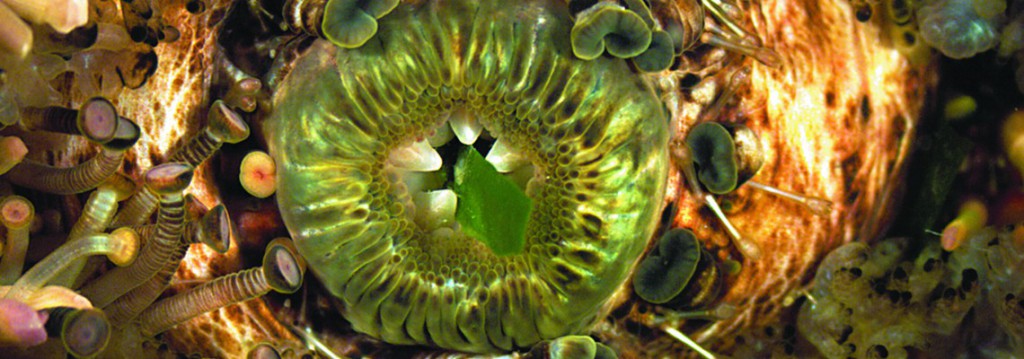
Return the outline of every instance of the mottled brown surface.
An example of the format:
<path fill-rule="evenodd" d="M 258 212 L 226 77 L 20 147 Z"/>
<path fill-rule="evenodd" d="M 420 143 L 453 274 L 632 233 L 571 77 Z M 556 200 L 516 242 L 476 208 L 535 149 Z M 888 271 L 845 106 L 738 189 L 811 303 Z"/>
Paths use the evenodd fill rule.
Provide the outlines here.
<path fill-rule="evenodd" d="M 778 319 L 783 299 L 809 282 L 815 264 L 832 248 L 857 238 L 872 240 L 885 229 L 891 208 L 896 204 L 899 181 L 927 89 L 935 86 L 927 68 L 912 68 L 896 50 L 889 48 L 876 27 L 856 22 L 846 0 L 825 1 L 784 1 L 754 2 L 744 12 L 766 46 L 776 51 L 784 60 L 780 70 L 754 64 L 749 85 L 740 90 L 738 101 L 724 120 L 745 123 L 759 134 L 765 147 L 766 165 L 753 180 L 789 191 L 826 198 L 834 203 L 836 209 L 829 218 L 815 216 L 798 204 L 742 186 L 737 193 L 741 209 L 728 215 L 732 223 L 746 236 L 760 243 L 765 258 L 755 263 L 746 260 L 741 274 L 731 283 L 724 301 L 741 305 L 738 317 L 718 323 L 696 334 L 700 341 L 716 346 L 729 345 L 731 338 L 742 329 L 769 324 Z M 695 198 L 682 193 L 676 225 L 692 228 L 699 237 L 708 239 L 717 246 L 727 245 L 729 239 L 717 220 Z M 682 130 L 692 126 L 697 110 L 691 104 L 676 114 Z"/>

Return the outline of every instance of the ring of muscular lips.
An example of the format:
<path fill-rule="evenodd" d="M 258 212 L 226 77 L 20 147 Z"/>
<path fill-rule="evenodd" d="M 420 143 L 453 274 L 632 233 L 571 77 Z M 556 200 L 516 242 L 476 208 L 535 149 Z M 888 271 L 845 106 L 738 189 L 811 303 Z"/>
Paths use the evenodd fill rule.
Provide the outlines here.
<path fill-rule="evenodd" d="M 570 41 L 571 20 L 565 5 L 538 1 L 512 3 L 467 1 L 405 3 L 380 20 L 378 32 L 363 46 L 346 50 L 318 40 L 298 61 L 273 97 L 274 112 L 266 123 L 267 141 L 278 166 L 278 201 L 284 221 L 313 273 L 342 304 L 342 314 L 361 332 L 394 344 L 423 344 L 474 352 L 494 352 L 526 347 L 543 340 L 586 331 L 602 313 L 604 304 L 623 282 L 653 230 L 666 183 L 668 130 L 667 113 L 654 91 L 626 61 L 606 56 L 588 62 L 573 57 Z M 440 130 L 449 112 L 466 111 L 492 136 L 534 167 L 526 192 L 534 204 L 525 229 L 525 248 L 518 254 L 499 256 L 457 229 L 442 237 L 416 223 L 408 173 L 389 163 L 389 155 Z"/>

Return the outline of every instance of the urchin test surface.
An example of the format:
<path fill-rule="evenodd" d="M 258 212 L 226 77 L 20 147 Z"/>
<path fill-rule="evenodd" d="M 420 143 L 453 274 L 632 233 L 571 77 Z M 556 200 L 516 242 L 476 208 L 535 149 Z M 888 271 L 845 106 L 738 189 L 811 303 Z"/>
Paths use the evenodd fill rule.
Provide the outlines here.
<path fill-rule="evenodd" d="M 395 344 L 423 344 L 474 352 L 506 351 L 542 340 L 585 331 L 610 295 L 621 285 L 653 230 L 664 192 L 667 167 L 667 113 L 655 93 L 623 60 L 604 57 L 591 61 L 574 59 L 569 41 L 571 22 L 563 1 L 524 1 L 512 4 L 501 1 L 427 1 L 402 5 L 380 20 L 378 33 L 359 49 L 344 50 L 319 40 L 302 56 L 274 96 L 274 112 L 265 127 L 270 150 L 278 164 L 278 201 L 283 218 L 309 268 L 344 305 L 344 314 L 356 330 Z M 475 240 L 435 240 L 413 223 L 405 205 L 409 196 L 384 169 L 388 151 L 423 135 L 442 120 L 441 112 L 459 105 L 468 109 L 493 133 L 530 157 L 542 179 L 531 195 L 534 202 L 523 254 L 497 258 Z"/>

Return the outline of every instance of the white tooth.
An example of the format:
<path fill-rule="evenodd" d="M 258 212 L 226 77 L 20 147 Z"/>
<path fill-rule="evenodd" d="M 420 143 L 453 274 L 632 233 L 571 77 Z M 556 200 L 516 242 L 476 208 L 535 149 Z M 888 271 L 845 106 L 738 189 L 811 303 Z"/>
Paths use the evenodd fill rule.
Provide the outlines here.
<path fill-rule="evenodd" d="M 473 118 L 471 113 L 467 110 L 458 107 L 457 109 L 453 110 L 449 118 L 449 122 L 454 133 L 461 143 L 468 145 L 474 144 L 484 128 L 477 120 Z"/>
<path fill-rule="evenodd" d="M 493 165 L 498 172 L 503 173 L 511 172 L 528 163 L 526 158 L 514 152 L 506 145 L 504 140 L 499 139 L 494 144 L 488 153 L 485 159 Z"/>
<path fill-rule="evenodd" d="M 439 170 L 442 165 L 442 159 L 438 152 L 425 140 L 415 142 L 411 145 L 401 147 L 393 150 L 389 157 L 390 163 L 396 167 L 412 171 L 417 171 L 426 172 Z"/>
<path fill-rule="evenodd" d="M 450 227 L 455 221 L 455 215 L 457 204 L 457 198 L 455 193 L 449 189 L 444 189 L 433 191 L 417 193 L 413 195 L 413 200 L 416 206 L 416 214 L 415 221 L 425 230 L 431 230 L 443 227 Z"/>
<path fill-rule="evenodd" d="M 534 167 L 532 164 L 528 164 L 508 173 L 507 177 L 521 189 L 525 190 L 530 182 L 534 176 Z"/>
<path fill-rule="evenodd" d="M 440 126 L 436 129 L 434 134 L 428 138 L 428 141 L 432 147 L 436 148 L 442 146 L 452 139 L 454 135 L 450 127 L 446 121 Z"/>
<path fill-rule="evenodd" d="M 406 171 L 402 171 L 400 182 L 404 183 L 409 194 L 416 193 L 442 188 L 444 186 L 446 179 L 446 174 L 441 171 L 422 172 Z"/>

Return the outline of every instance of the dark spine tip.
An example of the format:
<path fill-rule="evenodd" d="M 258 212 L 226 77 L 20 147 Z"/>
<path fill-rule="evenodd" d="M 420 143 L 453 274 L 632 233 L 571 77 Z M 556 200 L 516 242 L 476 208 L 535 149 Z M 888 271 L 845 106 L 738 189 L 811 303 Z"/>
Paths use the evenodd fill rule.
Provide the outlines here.
<path fill-rule="evenodd" d="M 91 357 L 104 350 L 110 338 L 110 324 L 105 314 L 97 309 L 78 309 L 66 307 L 58 307 L 50 310 L 48 319 L 45 325 L 46 330 L 51 337 L 60 337 L 66 349 L 73 357 Z"/>
<path fill-rule="evenodd" d="M 103 146 L 108 149 L 120 151 L 123 151 L 128 149 L 135 145 L 135 144 L 141 136 L 141 130 L 137 124 L 128 119 L 118 116 L 116 129 L 113 138 L 104 144 Z"/>
<path fill-rule="evenodd" d="M 117 110 L 110 101 L 102 97 L 95 97 L 86 101 L 81 107 L 78 112 L 78 123 L 79 131 L 92 142 L 103 144 L 107 143 L 114 139 L 119 125 Z"/>
<path fill-rule="evenodd" d="M 205 215 L 202 219 L 202 225 L 204 229 L 204 244 L 215 250 L 219 253 L 226 253 L 230 247 L 230 240 L 234 227 L 226 208 L 223 204 L 218 204 Z"/>
<path fill-rule="evenodd" d="M 248 138 L 250 131 L 249 126 L 240 115 L 229 107 L 221 100 L 217 100 L 211 105 L 208 116 L 208 129 L 209 133 L 222 142 L 232 144 L 240 142 Z"/>
<path fill-rule="evenodd" d="M 292 293 L 299 289 L 302 283 L 303 269 L 297 257 L 298 256 L 289 245 L 284 244 L 279 241 L 273 241 L 267 248 L 263 263 L 263 270 L 267 277 L 267 281 L 275 291 L 283 293 Z"/>
<path fill-rule="evenodd" d="M 152 168 L 145 173 L 145 185 L 156 193 L 161 194 L 166 194 L 179 193 L 188 187 L 191 182 L 194 170 L 192 166 L 184 163 L 165 163 Z"/>
<path fill-rule="evenodd" d="M 110 324 L 103 312 L 93 309 L 80 311 L 78 315 L 72 318 L 71 322 L 65 324 L 65 329 L 62 335 L 62 339 L 66 347 L 72 355 L 80 357 L 91 357 L 102 351 L 106 346 L 109 340 L 110 334 Z"/>

